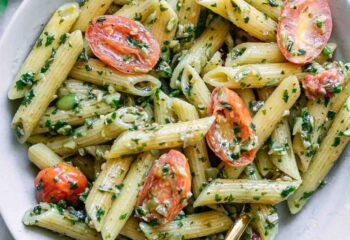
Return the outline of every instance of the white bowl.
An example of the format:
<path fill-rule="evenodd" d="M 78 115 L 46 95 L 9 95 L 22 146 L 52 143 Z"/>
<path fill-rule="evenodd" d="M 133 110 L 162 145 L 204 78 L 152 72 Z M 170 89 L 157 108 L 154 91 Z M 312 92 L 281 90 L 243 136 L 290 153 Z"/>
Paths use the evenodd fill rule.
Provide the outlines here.
<path fill-rule="evenodd" d="M 33 240 L 58 239 L 57 235 L 44 230 L 33 227 L 25 227 L 21 221 L 24 212 L 36 204 L 34 194 L 33 179 L 38 170 L 28 161 L 25 147 L 16 142 L 10 126 L 15 109 L 15 105 L 7 100 L 7 91 L 11 82 L 42 28 L 55 9 L 68 0 L 25 0 L 19 8 L 7 28 L 0 42 L 0 76 L 1 80 L 0 99 L 0 109 L 1 123 L 0 134 L 1 138 L 0 151 L 0 209 L 3 217 L 14 238 L 19 239 Z M 309 240 L 350 239 L 349 231 L 350 221 L 350 187 L 349 180 L 350 172 L 349 149 L 347 149 L 328 177 L 328 184 L 314 195 L 305 208 L 297 216 L 291 216 L 284 205 L 279 206 L 280 228 L 278 239 L 287 240 Z M 334 25 L 333 40 L 338 44 L 337 59 L 350 61 L 350 36 L 349 32 L 350 18 L 350 2 L 346 0 L 330 0 L 333 15 Z"/>

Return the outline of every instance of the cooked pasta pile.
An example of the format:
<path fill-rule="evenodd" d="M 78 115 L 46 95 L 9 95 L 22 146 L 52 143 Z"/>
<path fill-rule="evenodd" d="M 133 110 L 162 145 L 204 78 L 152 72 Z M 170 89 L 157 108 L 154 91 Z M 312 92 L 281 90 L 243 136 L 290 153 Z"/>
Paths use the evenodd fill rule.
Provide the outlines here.
<path fill-rule="evenodd" d="M 20 143 L 29 143 L 28 159 L 41 170 L 35 179 L 35 193 L 39 204 L 28 211 L 23 218 L 23 223 L 48 229 L 75 239 L 134 239 L 254 239 L 271 240 L 277 237 L 279 221 L 275 205 L 286 201 L 292 214 L 299 212 L 317 189 L 325 183 L 324 179 L 348 143 L 350 134 L 350 84 L 347 64 L 332 60 L 337 44 L 328 42 L 332 29 L 332 21 L 327 0 L 289 0 L 131 0 L 85 0 L 80 3 L 68 3 L 59 7 L 50 19 L 28 55 L 8 92 L 9 100 L 21 99 L 21 103 L 13 119 L 12 127 Z"/>

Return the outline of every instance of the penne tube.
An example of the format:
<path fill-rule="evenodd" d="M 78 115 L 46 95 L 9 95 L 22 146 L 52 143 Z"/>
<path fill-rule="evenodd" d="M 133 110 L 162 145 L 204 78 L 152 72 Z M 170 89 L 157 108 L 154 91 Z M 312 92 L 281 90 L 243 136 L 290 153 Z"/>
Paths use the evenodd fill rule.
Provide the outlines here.
<path fill-rule="evenodd" d="M 291 133 L 288 122 L 285 117 L 276 127 L 272 134 L 268 143 L 270 149 L 269 153 L 271 156 L 270 158 L 273 164 L 280 170 L 291 177 L 296 180 L 301 180 L 299 171 L 293 149 L 292 144 Z"/>
<path fill-rule="evenodd" d="M 44 114 L 40 120 L 38 126 L 34 129 L 33 134 L 45 133 L 53 130 L 60 133 L 60 127 L 65 128 L 67 125 L 72 126 L 82 125 L 89 118 L 101 115 L 110 113 L 116 110 L 117 107 L 119 107 L 120 99 L 121 95 L 118 93 L 101 96 L 101 100 L 96 99 L 84 101 L 79 102 L 75 108 L 71 110 L 60 110 L 55 107 L 49 107 Z"/>
<path fill-rule="evenodd" d="M 155 93 L 153 97 L 154 114 L 155 122 L 159 124 L 165 124 L 172 123 L 176 122 L 176 118 L 175 114 L 173 110 L 173 104 L 172 99 L 163 92 L 162 91 L 158 89 Z"/>
<path fill-rule="evenodd" d="M 144 23 L 147 19 L 159 6 L 159 1 L 157 0 L 139 0 L 135 1 L 130 1 L 126 4 L 123 5 L 122 8 L 117 11 L 114 15 L 121 16 L 138 21 Z"/>
<path fill-rule="evenodd" d="M 235 89 L 236 93 L 238 94 L 245 104 L 245 105 L 249 111 L 252 117 L 254 114 L 250 106 L 252 102 L 254 102 L 256 98 L 255 99 L 255 95 L 253 89 Z"/>
<path fill-rule="evenodd" d="M 56 165 L 63 161 L 64 160 L 60 157 L 43 143 L 37 143 L 39 144 L 32 145 L 28 150 L 28 157 L 30 161 L 36 165 L 39 169 L 43 169 L 51 167 Z"/>
<path fill-rule="evenodd" d="M 181 80 L 181 88 L 183 93 L 188 101 L 196 107 L 200 116 L 204 117 L 208 115 L 208 110 L 210 103 L 210 94 L 211 94 L 208 88 L 205 83 L 195 69 L 189 65 L 186 65 L 183 71 L 182 77 Z"/>
<path fill-rule="evenodd" d="M 242 236 L 249 224 L 251 220 L 251 219 L 248 214 L 244 214 L 238 218 L 234 223 L 233 227 L 228 231 L 225 237 L 225 240 L 236 240 L 241 239 Z"/>
<path fill-rule="evenodd" d="M 148 118 L 146 113 L 142 109 L 134 107 L 123 107 L 114 112 L 104 116 L 100 116 L 100 118 L 95 121 L 91 121 L 75 130 L 73 136 L 60 136 L 52 138 L 46 145 L 58 154 L 62 156 L 70 155 L 78 151 L 79 148 L 82 148 L 87 146 L 101 144 L 110 141 L 115 138 L 123 132 L 134 129 L 142 128 L 146 123 Z"/>
<path fill-rule="evenodd" d="M 73 66 L 78 56 L 82 50 L 83 41 L 81 32 L 79 30 L 68 35 L 66 41 L 55 52 L 55 56 L 52 62 L 47 67 L 42 79 L 36 83 L 23 99 L 21 104 L 14 117 L 12 123 L 12 127 L 15 131 L 18 140 L 22 143 L 26 141 L 37 125 L 59 87 L 66 78 L 69 72 Z"/>
<path fill-rule="evenodd" d="M 283 79 L 289 76 L 294 75 L 302 75 L 302 69 L 300 66 L 294 65 L 290 63 L 272 63 L 268 64 L 253 64 L 241 66 L 233 67 L 218 67 L 204 75 L 203 80 L 208 84 L 214 87 L 220 87 L 218 86 L 226 87 L 234 89 L 239 88 L 259 88 L 278 85 Z"/>
<path fill-rule="evenodd" d="M 172 40 L 175 36 L 179 19 L 178 16 L 166 0 L 160 0 L 156 9 L 147 19 L 145 23 L 145 27 L 148 28 L 158 42 L 162 45 Z"/>
<path fill-rule="evenodd" d="M 256 128 L 256 134 L 258 137 L 258 143 L 257 150 L 261 147 L 269 137 L 277 125 L 282 119 L 286 111 L 288 111 L 294 104 L 300 96 L 300 88 L 298 80 L 295 76 L 291 76 L 282 81 L 272 94 L 266 101 L 264 105 L 256 114 L 253 118 L 253 123 Z"/>
<path fill-rule="evenodd" d="M 225 176 L 229 179 L 238 179 L 244 170 L 244 167 L 238 168 L 234 167 L 224 163 L 222 163 L 224 175 Z"/>
<path fill-rule="evenodd" d="M 271 161 L 269 156 L 265 150 L 266 149 L 260 149 L 257 153 L 256 157 L 256 161 L 257 167 L 259 170 L 260 174 L 264 177 L 268 176 L 272 171 L 273 171 L 274 167 Z"/>
<path fill-rule="evenodd" d="M 132 131 L 127 132 L 118 137 L 114 142 L 110 152 L 106 152 L 106 158 L 109 159 L 151 150 L 157 150 L 173 148 L 182 146 L 183 147 L 193 146 L 194 145 L 203 139 L 215 119 L 214 117 L 208 117 L 206 118 L 184 122 L 169 124 L 156 126 L 148 130 Z"/>
<path fill-rule="evenodd" d="M 298 188 L 301 182 L 299 181 L 289 181 L 255 180 L 250 180 L 242 179 L 238 180 L 224 179 L 215 179 L 204 189 L 194 203 L 193 206 L 196 207 L 204 206 L 213 204 L 228 203 L 256 203 L 274 205 L 279 203 L 286 199 L 290 195 Z"/>
<path fill-rule="evenodd" d="M 170 82 L 170 87 L 174 89 L 176 88 L 180 88 L 182 73 L 186 65 L 190 65 L 194 67 L 197 72 L 201 72 L 201 70 L 212 56 L 222 45 L 224 43 L 225 37 L 229 31 L 229 24 L 225 21 L 219 18 L 213 20 L 200 37 L 196 39 L 192 46 L 185 55 L 182 59 L 177 65 L 174 70 Z"/>
<path fill-rule="evenodd" d="M 192 178 L 192 192 L 195 198 L 198 197 L 203 188 L 207 184 L 206 169 L 210 168 L 211 166 L 208 156 L 206 144 L 205 140 L 202 140 L 195 145 L 184 148 L 184 152 L 189 162 L 190 168 L 193 173 Z M 194 120 L 199 118 L 196 108 L 192 105 L 180 99 L 174 98 L 173 102 L 173 106 L 174 110 L 178 117 L 180 121 L 189 121 Z"/>
<path fill-rule="evenodd" d="M 340 109 L 342 105 L 346 100 L 350 93 L 350 75 L 349 73 L 345 80 L 345 84 L 343 87 L 342 91 L 331 98 L 328 104 L 325 104 L 325 101 L 316 101 L 309 100 L 305 108 L 303 108 L 300 115 L 297 119 L 293 131 L 295 136 L 293 140 L 293 148 L 295 152 L 299 158 L 299 167 L 302 172 L 305 172 L 308 168 L 312 159 L 316 152 L 322 139 L 329 128 L 332 122 L 335 115 Z M 302 127 L 303 126 L 308 129 L 303 130 Z"/>
<path fill-rule="evenodd" d="M 154 156 L 150 153 L 146 152 L 147 153 L 140 154 L 135 162 L 133 162 L 127 175 L 123 182 L 123 186 L 118 196 L 114 201 L 109 211 L 102 224 L 102 228 L 101 232 L 104 240 L 115 239 L 122 230 L 127 221 L 132 214 L 136 203 L 139 190 L 140 186 L 142 186 L 144 177 L 146 176 L 154 161 L 158 156 Z"/>
<path fill-rule="evenodd" d="M 286 0 L 275 0 L 271 1 L 261 0 L 244 0 L 260 11 L 264 13 L 271 18 L 276 21 L 278 20 L 281 14 L 282 8 L 283 10 L 284 2 Z"/>
<path fill-rule="evenodd" d="M 77 240 L 100 240 L 101 236 L 93 229 L 88 226 L 85 222 L 85 218 L 78 218 L 82 214 L 74 210 L 70 211 L 62 209 L 63 208 L 51 203 L 41 203 L 28 211 L 25 214 L 22 220 L 23 224 L 27 226 L 36 226 L 50 230 Z"/>
<path fill-rule="evenodd" d="M 25 94 L 40 78 L 41 73 L 45 70 L 44 66 L 48 64 L 52 56 L 53 49 L 56 49 L 62 42 L 66 36 L 65 34 L 70 31 L 71 28 L 78 17 L 80 12 L 78 3 L 68 3 L 59 7 L 48 22 L 20 69 L 8 92 L 8 98 L 11 100 L 22 98 L 26 95 Z"/>
<path fill-rule="evenodd" d="M 103 91 L 99 89 L 96 85 L 91 84 L 87 82 L 77 80 L 69 78 L 70 79 L 65 80 L 59 88 L 57 93 L 58 97 L 60 97 L 73 93 L 75 94 L 82 99 L 86 99 L 89 100 L 97 98 L 100 93 L 104 93 Z"/>
<path fill-rule="evenodd" d="M 216 68 L 216 67 L 224 65 L 224 63 L 223 58 L 222 60 L 223 54 L 219 51 L 217 51 L 206 64 L 203 69 L 202 68 L 201 74 L 204 75 L 210 71 Z"/>
<path fill-rule="evenodd" d="M 121 231 L 120 234 L 129 238 L 129 239 L 136 240 L 145 240 L 146 238 L 143 232 L 140 230 L 139 225 L 139 221 L 135 218 L 131 216 L 127 221 Z"/>
<path fill-rule="evenodd" d="M 278 219 L 278 215 L 277 211 L 273 206 L 261 204 L 250 204 L 250 213 L 253 220 L 252 224 L 259 234 L 262 240 L 274 240 L 278 232 L 278 228 L 279 224 Z M 244 169 L 249 179 L 254 180 L 261 180 L 262 178 L 259 173 L 257 168 L 254 163 L 249 165 Z"/>
<path fill-rule="evenodd" d="M 254 221 L 252 221 L 252 223 L 254 227 L 257 231 L 261 237 L 262 240 L 272 240 L 276 239 L 278 233 L 279 225 L 279 219 L 277 211 L 273 206 L 266 205 L 260 204 L 251 204 L 250 207 L 250 212 Z"/>
<path fill-rule="evenodd" d="M 243 43 L 238 45 L 229 51 L 225 62 L 225 66 L 230 67 L 241 65 L 251 64 L 268 63 L 279 63 L 286 62 L 286 60 L 280 51 L 279 47 L 278 47 L 277 43 L 268 43 L 252 42 Z"/>
<path fill-rule="evenodd" d="M 78 18 L 73 27 L 73 30 L 79 30 L 83 32 L 86 30 L 89 24 L 94 18 L 99 16 L 104 15 L 110 6 L 112 4 L 113 0 L 101 0 L 97 1 L 83 1 L 83 3 L 81 7 L 81 12 Z"/>
<path fill-rule="evenodd" d="M 97 231 L 100 232 L 102 228 L 102 224 L 110 209 L 111 208 L 113 199 L 117 198 L 121 190 L 123 185 L 122 183 L 132 161 L 132 157 L 112 159 L 103 165 L 103 169 L 94 183 L 89 193 L 85 203 L 85 207 L 86 211 L 92 222 L 92 223 Z"/>
<path fill-rule="evenodd" d="M 152 94 L 161 84 L 159 80 L 150 75 L 145 74 L 137 75 L 130 75 L 119 72 L 105 65 L 101 61 L 94 59 L 89 59 L 87 63 L 78 62 L 73 68 L 69 76 L 75 79 L 92 83 L 100 86 L 107 85 L 111 85 L 118 91 L 140 96 L 148 96 Z"/>
<path fill-rule="evenodd" d="M 231 21 L 235 25 L 248 33 L 252 36 L 262 41 L 271 42 L 276 42 L 277 23 L 269 17 L 252 6 L 243 0 L 197 0 L 197 3 L 209 9 L 215 13 Z"/>
<path fill-rule="evenodd" d="M 232 220 L 227 216 L 223 213 L 215 211 L 209 211 L 205 212 L 192 214 L 186 216 L 179 219 L 158 227 L 152 227 L 145 223 L 140 223 L 140 227 L 141 229 L 149 240 L 157 240 L 161 238 L 161 236 L 165 236 L 169 239 L 190 239 L 204 237 L 209 235 L 223 232 L 229 229 L 233 224 Z"/>
<path fill-rule="evenodd" d="M 194 39 L 196 34 L 196 29 L 200 16 L 202 7 L 195 1 L 197 0 L 178 0 L 176 6 L 177 14 L 179 18 L 178 30 L 176 36 L 177 40 L 178 38 L 182 44 L 182 49 L 190 47 L 193 42 Z"/>
<path fill-rule="evenodd" d="M 292 214 L 295 214 L 300 211 L 310 198 L 311 196 L 317 189 L 331 169 L 343 151 L 349 141 L 350 123 L 350 98 L 348 98 L 337 114 L 331 127 L 322 141 L 320 147 L 317 151 L 307 171 L 302 176 L 302 180 L 303 182 L 299 189 L 288 199 L 288 206 Z"/>

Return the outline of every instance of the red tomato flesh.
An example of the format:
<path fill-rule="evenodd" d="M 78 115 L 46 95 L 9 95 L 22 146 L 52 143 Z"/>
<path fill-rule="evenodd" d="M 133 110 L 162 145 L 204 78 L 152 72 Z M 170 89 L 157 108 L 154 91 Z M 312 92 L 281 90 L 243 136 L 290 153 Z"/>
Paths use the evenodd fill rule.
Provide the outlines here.
<path fill-rule="evenodd" d="M 298 64 L 303 64 L 311 62 L 319 55 L 326 45 L 331 35 L 332 29 L 332 20 L 330 8 L 327 0 L 287 0 L 281 15 L 278 25 L 277 41 L 281 51 L 288 61 Z"/>
<path fill-rule="evenodd" d="M 344 76 L 341 71 L 338 67 L 332 67 L 332 68 L 321 73 L 316 75 L 308 74 L 305 76 L 302 82 L 305 94 L 309 100 L 313 100 L 317 98 L 328 97 L 332 97 L 336 93 L 341 92 L 341 87 L 344 82 Z"/>
<path fill-rule="evenodd" d="M 155 162 L 150 171 L 139 194 L 136 206 L 136 215 L 143 220 L 152 224 L 153 225 L 164 224 L 173 220 L 187 204 L 187 200 L 191 194 L 191 175 L 189 165 L 187 159 L 181 152 L 174 150 L 170 150 L 168 153 L 164 154 Z"/>
<path fill-rule="evenodd" d="M 94 54 L 103 62 L 121 72 L 131 74 L 141 74 L 150 71 L 156 64 L 160 55 L 160 48 L 158 43 L 149 31 L 140 23 L 124 17 L 109 15 L 104 15 L 96 18 L 90 23 L 86 32 L 86 38 L 89 45 Z"/>
<path fill-rule="evenodd" d="M 55 166 L 41 170 L 35 179 L 35 187 L 36 197 L 38 202 L 42 202 L 57 203 L 62 200 L 66 201 L 74 206 L 76 206 L 78 202 L 79 194 L 83 193 L 88 185 L 88 181 L 86 177 L 76 168 L 72 166 L 62 162 Z"/>
<path fill-rule="evenodd" d="M 217 88 L 212 92 L 211 99 L 211 103 L 208 114 L 216 116 L 216 120 L 209 130 L 206 136 L 207 143 L 211 149 L 221 160 L 230 165 L 236 167 L 246 166 L 254 160 L 256 152 L 257 139 L 251 117 L 249 111 L 240 97 L 233 91 L 227 88 L 223 87 L 221 88 Z"/>

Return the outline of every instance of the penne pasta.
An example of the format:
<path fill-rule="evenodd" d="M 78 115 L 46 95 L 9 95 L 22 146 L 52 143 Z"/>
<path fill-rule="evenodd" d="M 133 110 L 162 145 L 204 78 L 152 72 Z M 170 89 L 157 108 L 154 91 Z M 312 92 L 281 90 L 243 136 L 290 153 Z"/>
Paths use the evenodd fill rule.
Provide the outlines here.
<path fill-rule="evenodd" d="M 43 169 L 48 168 L 54 166 L 63 161 L 63 159 L 61 158 L 54 152 L 44 144 L 43 143 L 39 143 L 29 147 L 28 152 L 28 157 L 30 161 L 36 165 L 39 169 Z"/>
<path fill-rule="evenodd" d="M 15 115 L 12 122 L 12 127 L 15 131 L 18 140 L 22 143 L 26 141 L 33 131 L 57 91 L 59 87 L 66 78 L 69 72 L 73 66 L 78 56 L 82 50 L 83 44 L 82 35 L 79 30 L 68 35 L 66 41 L 55 52 L 55 56 L 52 62 L 47 67 L 47 69 L 42 78 L 26 95 L 22 101 L 22 103 Z"/>
<path fill-rule="evenodd" d="M 300 211 L 320 185 L 333 166 L 349 141 L 350 117 L 350 98 L 348 97 L 338 113 L 337 114 L 332 125 L 329 130 L 326 136 L 322 141 L 320 147 L 313 158 L 308 170 L 302 175 L 302 180 L 303 182 L 299 189 L 288 199 L 288 206 L 292 214 L 295 214 Z"/>
<path fill-rule="evenodd" d="M 192 178 L 192 191 L 195 198 L 198 197 L 204 186 L 207 184 L 206 169 L 210 168 L 211 166 L 208 156 L 205 140 L 202 140 L 195 145 L 184 148 L 184 152 L 189 162 L 190 168 L 193 173 Z M 194 106 L 182 100 L 174 98 L 173 103 L 174 110 L 178 117 L 180 121 L 189 121 L 194 120 L 199 118 L 197 111 Z"/>
<path fill-rule="evenodd" d="M 228 231 L 225 237 L 225 240 L 233 240 L 240 239 L 248 226 L 251 220 L 251 219 L 248 214 L 244 214 L 238 218 L 234 223 L 233 227 Z"/>
<path fill-rule="evenodd" d="M 63 133 L 67 132 L 66 127 L 69 126 L 75 126 L 84 124 L 87 119 L 93 117 L 113 112 L 118 106 L 119 108 L 121 94 L 120 96 L 120 93 L 110 94 L 99 97 L 102 99 L 96 99 L 84 101 L 79 102 L 75 108 L 71 110 L 60 110 L 56 107 L 49 107 L 44 114 L 40 120 L 38 126 L 34 129 L 33 134 L 37 134 L 44 133 L 51 131 L 55 131 L 60 133 L 60 128 Z M 68 131 L 72 129 L 69 127 Z"/>
<path fill-rule="evenodd" d="M 159 80 L 155 78 L 150 75 L 145 74 L 139 75 L 130 75 L 119 72 L 105 65 L 101 61 L 94 59 L 89 59 L 87 63 L 79 62 L 75 65 L 70 73 L 70 77 L 75 79 L 92 83 L 100 86 L 107 85 L 111 85 L 118 91 L 140 96 L 148 96 L 152 94 L 161 84 Z"/>
<path fill-rule="evenodd" d="M 182 77 L 181 80 L 181 88 L 183 93 L 188 101 L 194 105 L 197 109 L 200 116 L 204 117 L 208 115 L 208 110 L 210 103 L 210 94 L 211 94 L 208 88 L 205 83 L 195 69 L 189 65 L 186 65 L 183 71 Z"/>
<path fill-rule="evenodd" d="M 271 42 L 275 42 L 276 40 L 277 23 L 266 15 L 259 11 L 255 8 L 243 0 L 198 0 L 197 3 L 211 10 L 217 14 L 229 20 L 238 27 L 244 30 L 254 37 L 262 41 Z"/>
<path fill-rule="evenodd" d="M 259 168 L 259 173 L 264 177 L 266 177 L 271 173 L 274 168 L 269 156 L 265 150 L 266 149 L 260 149 L 257 153 L 256 158 L 256 162 L 258 170 Z"/>
<path fill-rule="evenodd" d="M 20 69 L 8 92 L 8 98 L 11 100 L 23 98 L 33 85 L 42 78 L 42 73 L 44 73 L 47 65 L 52 61 L 52 54 L 59 46 L 68 35 L 65 34 L 70 31 L 80 12 L 78 3 L 67 3 L 58 8 L 49 21 L 30 52 Z"/>
<path fill-rule="evenodd" d="M 173 106 L 172 99 L 163 92 L 161 90 L 157 90 L 154 95 L 153 97 L 154 109 L 154 114 L 155 122 L 159 124 L 165 124 L 172 123 L 176 122 L 176 118 L 175 114 L 173 110 Z"/>
<path fill-rule="evenodd" d="M 81 218 L 81 213 L 77 211 L 73 210 L 72 211 L 64 210 L 63 208 L 51 203 L 41 203 L 33 208 L 27 211 L 24 216 L 22 221 L 24 225 L 31 226 L 36 226 L 40 227 L 45 228 L 58 233 L 78 240 L 97 240 L 101 239 L 100 235 L 93 229 L 88 226 L 85 222 L 85 217 Z"/>
<path fill-rule="evenodd" d="M 285 0 L 275 0 L 271 1 L 261 0 L 245 0 L 246 2 L 250 4 L 257 9 L 273 19 L 273 20 L 277 21 L 281 14 L 282 8 L 283 10 L 283 5 Z"/>
<path fill-rule="evenodd" d="M 227 179 L 215 179 L 204 189 L 194 203 L 193 206 L 197 207 L 214 204 L 227 203 L 256 203 L 274 205 L 279 203 L 286 199 L 290 195 L 298 188 L 301 182 L 299 181 L 289 181 L 255 180 L 247 180 L 241 179 L 237 180 Z"/>
<path fill-rule="evenodd" d="M 121 190 L 123 185 L 122 183 L 132 161 L 132 157 L 125 158 L 111 159 L 104 165 L 102 170 L 98 177 L 94 183 L 92 188 L 89 193 L 85 203 L 85 207 L 86 211 L 92 222 L 92 223 L 97 231 L 100 232 L 102 228 L 102 224 L 110 209 L 111 208 L 113 199 L 117 198 Z"/>
<path fill-rule="evenodd" d="M 268 63 L 279 63 L 286 62 L 286 60 L 280 51 L 279 47 L 278 47 L 277 43 L 266 43 L 252 42 L 243 43 L 238 45 L 229 51 L 225 62 L 225 66 L 230 67 L 241 65 L 251 64 Z"/>
<path fill-rule="evenodd" d="M 103 239 L 107 240 L 110 239 L 115 239 L 122 230 L 127 221 L 132 214 L 134 208 L 136 203 L 137 197 L 139 191 L 139 187 L 143 184 L 143 180 L 145 176 L 148 172 L 152 165 L 154 160 L 156 160 L 158 156 L 154 156 L 150 153 L 146 152 L 138 156 L 137 160 L 133 162 L 127 175 L 123 182 L 123 186 L 118 197 L 114 201 L 108 213 L 103 222 L 101 231 Z"/>
<path fill-rule="evenodd" d="M 295 76 L 291 76 L 282 81 L 281 83 L 267 100 L 264 105 L 256 114 L 253 119 L 253 123 L 256 128 L 256 134 L 258 137 L 258 144 L 257 149 L 259 149 L 265 142 L 271 134 L 276 126 L 282 119 L 286 111 L 288 111 L 294 104 L 300 96 L 300 88 L 298 80 Z"/>
<path fill-rule="evenodd" d="M 232 220 L 224 214 L 216 211 L 209 211 L 205 212 L 193 214 L 183 217 L 179 220 L 175 220 L 167 224 L 157 227 L 153 228 L 149 225 L 145 223 L 140 223 L 140 227 L 141 229 L 149 240 L 156 240 L 162 238 L 164 236 L 169 239 L 189 239 L 203 237 L 213 234 L 223 232 L 229 229 L 233 224 Z"/>
<path fill-rule="evenodd" d="M 301 179 L 299 171 L 293 149 L 292 144 L 291 134 L 289 126 L 287 119 L 284 118 L 276 127 L 272 134 L 268 143 L 269 149 L 270 149 L 269 153 L 271 156 L 270 158 L 273 164 L 280 170 L 291 177 L 296 180 L 300 180 Z"/>
<path fill-rule="evenodd" d="M 144 151 L 166 149 L 183 146 L 184 147 L 192 146 L 201 141 L 214 121 L 214 117 L 208 117 L 202 119 L 178 123 L 162 125 L 156 126 L 148 130 L 133 131 L 126 132 L 116 139 L 110 151 L 106 153 L 106 158 L 109 159 L 127 155 L 139 153 Z"/>
<path fill-rule="evenodd" d="M 102 15 L 106 13 L 106 12 L 110 6 L 112 4 L 113 0 L 100 0 L 98 1 L 83 1 L 83 5 L 81 7 L 81 12 L 78 18 L 73 27 L 73 30 L 79 30 L 83 32 L 86 30 L 89 24 L 94 18 Z"/>
<path fill-rule="evenodd" d="M 294 65 L 290 63 L 271 63 L 269 64 L 253 64 L 234 67 L 218 67 L 211 71 L 206 74 L 203 79 L 206 83 L 214 87 L 222 86 L 234 89 L 239 88 L 259 88 L 278 85 L 283 79 L 289 76 L 294 75 L 302 75 L 302 69 L 300 66 Z"/>
<path fill-rule="evenodd" d="M 342 105 L 345 101 L 347 97 L 350 93 L 350 80 L 349 82 L 350 75 L 348 74 L 342 91 L 334 96 L 327 105 L 324 101 L 314 101 L 310 100 L 307 104 L 305 108 L 302 109 L 301 113 L 298 117 L 294 126 L 293 133 L 295 136 L 293 140 L 293 148 L 295 152 L 299 158 L 299 167 L 302 172 L 305 172 L 308 168 L 312 159 L 316 152 L 319 147 L 320 142 L 330 126 L 336 113 L 339 111 Z M 303 130 L 302 127 L 303 125 L 305 129 L 308 128 L 307 131 Z"/>
<path fill-rule="evenodd" d="M 104 116 L 100 116 L 100 118 L 95 121 L 91 121 L 75 130 L 73 136 L 60 136 L 50 139 L 46 145 L 59 155 L 64 156 L 70 155 L 78 151 L 78 149 L 86 146 L 95 145 L 107 142 L 115 138 L 123 132 L 129 130 L 142 128 L 147 121 L 147 114 L 142 109 L 134 107 L 123 107 L 114 112 Z"/>
<path fill-rule="evenodd" d="M 229 24 L 225 21 L 219 18 L 212 20 L 209 26 L 193 44 L 187 53 L 177 65 L 174 70 L 170 81 L 170 85 L 172 89 L 180 88 L 182 73 L 186 65 L 192 65 L 197 72 L 201 72 L 201 70 L 204 66 L 206 64 L 207 60 L 211 58 L 214 53 L 221 47 L 224 42 L 225 37 L 228 33 L 229 29 Z"/>

